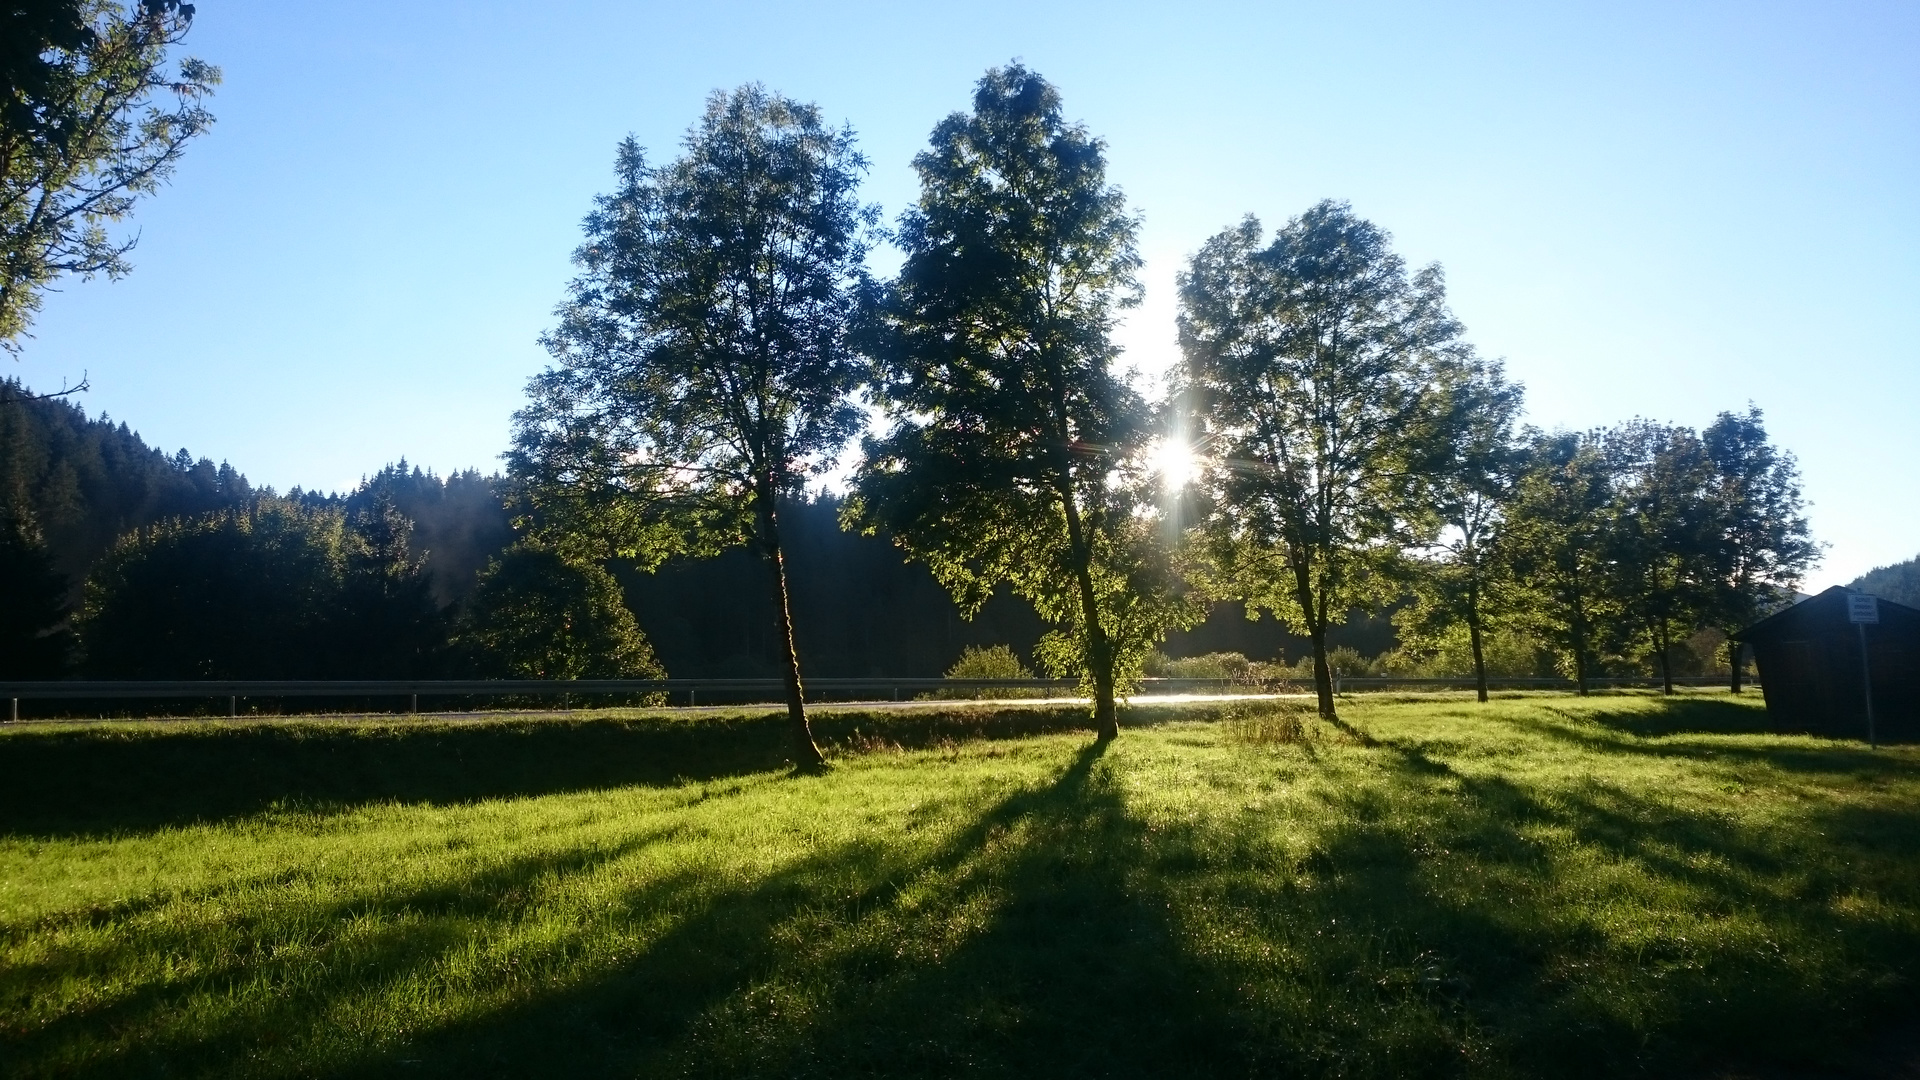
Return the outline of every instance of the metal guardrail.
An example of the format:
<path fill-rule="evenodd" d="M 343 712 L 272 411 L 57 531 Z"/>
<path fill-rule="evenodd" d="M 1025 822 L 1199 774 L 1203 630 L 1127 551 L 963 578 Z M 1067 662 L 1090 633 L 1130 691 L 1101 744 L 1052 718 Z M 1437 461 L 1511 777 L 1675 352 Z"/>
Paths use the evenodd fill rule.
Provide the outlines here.
<path fill-rule="evenodd" d="M 563 680 L 74 680 L 0 682 L 0 697 L 11 699 L 10 719 L 17 720 L 21 700 L 175 700 L 228 698 L 229 716 L 237 715 L 240 699 L 336 698 L 407 698 L 410 712 L 417 712 L 420 697 L 583 697 L 664 693 L 670 701 L 684 693 L 689 707 L 719 698 L 732 705 L 784 700 L 785 688 L 782 679 Z M 1076 679 L 818 679 L 805 681 L 807 700 L 876 700 L 856 695 L 884 695 L 894 701 L 909 693 L 985 691 L 990 690 L 1075 692 L 1080 684 Z M 1312 680 L 1246 680 L 1189 678 L 1149 678 L 1141 681 L 1141 694 L 1311 691 Z M 1472 689 L 1476 684 L 1472 678 L 1436 678 L 1336 677 L 1334 691 L 1394 689 Z M 1493 689 L 1574 689 L 1574 680 L 1549 678 L 1500 678 L 1487 680 Z M 1649 678 L 1589 678 L 1590 687 L 1652 686 L 1660 682 Z M 1672 680 L 1679 685 L 1719 685 L 1724 677 L 1691 677 Z"/>

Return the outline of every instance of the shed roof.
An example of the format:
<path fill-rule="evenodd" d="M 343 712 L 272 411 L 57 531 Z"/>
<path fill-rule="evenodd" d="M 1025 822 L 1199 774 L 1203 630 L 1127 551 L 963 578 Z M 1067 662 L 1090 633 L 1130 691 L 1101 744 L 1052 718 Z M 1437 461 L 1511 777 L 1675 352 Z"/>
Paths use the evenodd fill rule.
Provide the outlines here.
<path fill-rule="evenodd" d="M 1773 614 L 1731 636 L 1736 640 L 1751 642 L 1767 638 L 1789 630 L 1804 630 L 1809 623 L 1830 623 L 1840 627 L 1847 624 L 1847 596 L 1855 591 L 1842 586 L 1833 586 L 1823 592 Z M 1882 598 L 1878 599 L 1881 622 L 1920 628 L 1920 610 Z"/>

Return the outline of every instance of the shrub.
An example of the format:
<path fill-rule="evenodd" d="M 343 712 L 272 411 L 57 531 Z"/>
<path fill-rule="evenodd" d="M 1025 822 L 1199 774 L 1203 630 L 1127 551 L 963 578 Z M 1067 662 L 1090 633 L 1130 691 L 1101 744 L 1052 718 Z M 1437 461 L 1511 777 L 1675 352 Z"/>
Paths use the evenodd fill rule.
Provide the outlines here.
<path fill-rule="evenodd" d="M 1034 678 L 1034 674 L 1008 645 L 1001 644 L 987 647 L 967 646 L 960 657 L 944 674 L 947 679 L 998 679 L 1021 680 Z"/>
<path fill-rule="evenodd" d="M 572 561 L 548 549 L 520 543 L 489 563 L 469 604 L 460 637 L 472 663 L 484 676 L 533 679 L 646 679 L 666 677 L 611 574 L 596 564 Z"/>

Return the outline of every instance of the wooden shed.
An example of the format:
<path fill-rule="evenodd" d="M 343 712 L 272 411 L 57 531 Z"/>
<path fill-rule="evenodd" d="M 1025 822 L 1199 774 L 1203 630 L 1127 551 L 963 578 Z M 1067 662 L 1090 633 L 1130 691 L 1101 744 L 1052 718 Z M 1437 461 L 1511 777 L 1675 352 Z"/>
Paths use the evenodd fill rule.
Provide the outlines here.
<path fill-rule="evenodd" d="M 1836 586 L 1756 623 L 1733 636 L 1753 648 L 1769 718 L 1778 730 L 1857 738 L 1867 737 L 1866 679 L 1863 672 L 1861 644 L 1864 635 L 1875 725 L 1880 740 L 1920 740 L 1920 610 L 1879 598 L 1869 605 L 1864 595 Z M 1857 603 L 1877 621 L 1856 624 L 1849 607 Z"/>

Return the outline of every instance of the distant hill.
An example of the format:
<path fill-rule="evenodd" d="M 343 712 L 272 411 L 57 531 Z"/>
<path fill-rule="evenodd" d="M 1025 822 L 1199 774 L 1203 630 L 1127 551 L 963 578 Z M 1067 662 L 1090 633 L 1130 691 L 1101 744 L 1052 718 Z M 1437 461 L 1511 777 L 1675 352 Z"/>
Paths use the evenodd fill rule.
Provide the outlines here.
<path fill-rule="evenodd" d="M 1906 561 L 1872 570 L 1850 583 L 1850 588 L 1867 592 L 1898 603 L 1920 608 L 1920 555 Z"/>

